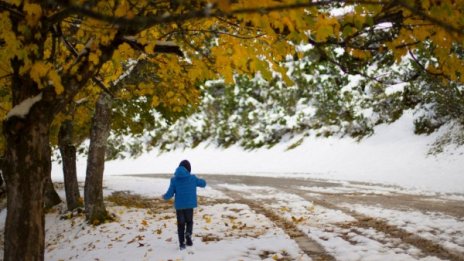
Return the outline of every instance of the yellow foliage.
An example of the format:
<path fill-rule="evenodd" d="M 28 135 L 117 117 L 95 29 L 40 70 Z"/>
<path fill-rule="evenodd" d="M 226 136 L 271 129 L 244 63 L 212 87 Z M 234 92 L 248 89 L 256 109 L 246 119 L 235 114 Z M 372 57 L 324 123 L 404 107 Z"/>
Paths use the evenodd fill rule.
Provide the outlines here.
<path fill-rule="evenodd" d="M 217 0 L 215 1 L 219 9 L 225 12 L 229 12 L 231 9 L 231 5 L 229 0 Z"/>
<path fill-rule="evenodd" d="M 155 108 L 156 107 L 160 104 L 159 98 L 156 96 L 152 96 L 152 99 L 151 106 Z"/>
<path fill-rule="evenodd" d="M 89 54 L 89 60 L 95 65 L 97 65 L 99 62 L 99 58 L 98 54 L 92 52 L 92 53 Z"/>
<path fill-rule="evenodd" d="M 22 4 L 23 0 L 9 0 L 8 2 L 16 6 L 20 6 Z"/>
<path fill-rule="evenodd" d="M 372 57 L 372 55 L 370 51 L 357 49 L 348 48 L 348 52 L 354 57 L 361 59 L 368 59 Z"/>
<path fill-rule="evenodd" d="M 287 55 L 295 55 L 295 45 L 303 44 L 314 41 L 324 48 L 333 42 L 347 43 L 346 55 L 368 61 L 374 52 L 362 50 L 363 41 L 356 41 L 358 36 L 370 33 L 375 19 L 398 13 L 405 15 L 401 29 L 387 42 L 378 42 L 378 50 L 393 55 L 397 63 L 408 58 L 408 52 L 422 51 L 429 53 L 434 62 L 424 64 L 432 72 L 442 73 L 449 79 L 462 82 L 464 73 L 462 55 L 456 55 L 464 42 L 464 36 L 430 20 L 426 16 L 458 29 L 464 28 L 464 1 L 406 1 L 403 5 L 361 4 L 346 5 L 348 11 L 336 14 L 330 13 L 325 5 L 319 6 L 268 11 L 264 8 L 306 2 L 295 0 L 265 0 L 259 1 L 235 0 L 176 1 L 179 5 L 174 7 L 166 2 L 133 1 L 123 0 L 96 1 L 88 8 L 104 17 L 116 16 L 117 20 L 130 19 L 156 18 L 151 25 L 139 22 L 136 27 L 127 28 L 112 21 L 73 14 L 60 21 L 63 37 L 55 39 L 52 33 L 42 34 L 41 20 L 63 11 L 59 5 L 50 10 L 48 5 L 17 0 L 9 0 L 9 4 L 25 15 L 12 22 L 10 18 L 14 14 L 3 8 L 0 17 L 0 76 L 12 74 L 11 62 L 15 57 L 21 61 L 20 76 L 29 77 L 41 87 L 54 86 L 56 94 L 62 94 L 69 79 L 86 82 L 85 88 L 81 88 L 79 95 L 88 96 L 91 101 L 102 91 L 89 80 L 97 75 L 106 86 L 112 86 L 125 71 L 128 60 L 140 60 L 143 53 L 152 65 L 144 70 L 137 82 L 127 83 L 116 95 L 125 100 L 145 96 L 152 107 L 162 106 L 173 111 L 180 111 L 198 102 L 200 93 L 196 86 L 206 79 L 222 78 L 227 83 L 233 83 L 234 75 L 259 73 L 269 81 L 277 72 L 290 85 L 292 80 L 287 76 L 283 64 Z M 184 57 L 173 54 L 154 53 L 156 42 L 165 40 L 176 42 L 183 53 Z M 211 6 L 212 16 L 165 22 L 157 20 L 187 14 L 192 11 L 204 10 L 207 5 Z M 79 53 L 84 53 L 84 48 L 89 47 L 88 57 L 78 60 L 63 39 Z M 86 111 L 79 111 L 77 117 L 86 117 Z M 259 11 L 235 13 L 241 9 Z M 421 10 L 425 16 L 416 14 L 413 9 Z M 74 1 L 74 5 L 80 5 L 84 1 Z M 1 86 L 9 86 L 4 78 Z M 47 32 L 56 27 L 48 27 L 43 30 Z M 76 119 L 82 124 L 86 124 L 85 120 Z M 7 94 L 2 101 L 11 99 Z M 222 16 L 220 12 L 226 12 L 228 16 Z M 411 5 L 410 11 L 404 5 Z M 107 49 L 116 49 L 104 53 Z M 300 59 L 303 53 L 297 53 Z"/>
<path fill-rule="evenodd" d="M 134 17 L 134 13 L 130 8 L 129 4 L 127 1 L 123 0 L 124 1 L 120 1 L 119 5 L 115 11 L 115 16 L 118 17 L 125 17 L 129 19 L 130 19 Z"/>
<path fill-rule="evenodd" d="M 30 75 L 32 79 L 33 80 L 40 85 L 41 85 L 41 79 L 45 77 L 48 73 L 52 65 L 41 62 L 37 62 L 31 67 L 30 74 Z"/>
<path fill-rule="evenodd" d="M 52 82 L 55 89 L 56 94 L 60 95 L 64 90 L 64 88 L 61 82 L 61 78 L 55 69 L 52 68 L 48 74 L 48 76 L 51 82 Z"/>
<path fill-rule="evenodd" d="M 37 62 L 32 65 L 29 74 L 32 80 L 36 82 L 38 84 L 39 88 L 45 87 L 45 84 L 43 82 L 44 79 L 48 79 L 50 81 L 49 83 L 53 85 L 55 89 L 55 91 L 58 95 L 62 93 L 64 90 L 64 88 L 61 82 L 61 78 L 57 71 L 53 68 L 51 64 L 47 63 L 39 62 Z"/>
<path fill-rule="evenodd" d="M 32 27 L 36 26 L 42 16 L 42 9 L 40 5 L 39 4 L 29 3 L 25 3 L 24 8 L 24 10 L 26 14 L 26 20 L 28 25 Z"/>
<path fill-rule="evenodd" d="M 340 25 L 338 21 L 335 17 L 331 17 L 324 14 L 319 14 L 317 18 L 317 19 L 314 30 L 316 41 L 320 42 L 324 42 L 330 37 L 337 37 L 340 29 Z"/>

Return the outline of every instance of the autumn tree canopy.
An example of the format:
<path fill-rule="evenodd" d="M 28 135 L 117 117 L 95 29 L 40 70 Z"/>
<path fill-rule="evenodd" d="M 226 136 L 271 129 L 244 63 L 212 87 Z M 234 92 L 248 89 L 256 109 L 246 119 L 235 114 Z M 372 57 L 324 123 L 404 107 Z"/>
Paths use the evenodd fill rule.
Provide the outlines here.
<path fill-rule="evenodd" d="M 2 30 L 0 35 L 1 55 L 2 112 L 5 116 L 13 105 L 8 86 L 14 73 L 9 63 L 15 56 L 22 61 L 18 75 L 27 75 L 42 88 L 52 85 L 57 95 L 66 96 L 68 92 L 63 84 L 70 76 L 83 77 L 76 74 L 82 59 L 87 61 L 90 69 L 98 71 L 92 82 L 86 85 L 91 94 L 110 89 L 110 85 L 124 72 L 124 61 L 131 59 L 146 59 L 152 61 L 157 87 L 144 83 L 127 86 L 121 91 L 120 98 L 126 98 L 134 94 L 149 96 L 154 107 L 161 105 L 169 106 L 177 112 L 190 101 L 194 103 L 198 96 L 198 91 L 193 87 L 195 82 L 210 78 L 222 77 L 231 83 L 233 74 L 252 74 L 260 70 L 265 78 L 271 78 L 271 71 L 279 72 L 285 78 L 285 70 L 280 64 L 287 54 L 297 55 L 293 45 L 309 43 L 317 46 L 326 59 L 332 60 L 347 72 L 355 74 L 363 71 L 352 65 L 365 66 L 383 56 L 393 55 L 398 63 L 403 59 L 411 59 L 432 75 L 438 75 L 449 81 L 462 82 L 463 64 L 461 47 L 463 39 L 462 2 L 458 1 L 274 1 L 213 1 L 160 1 L 155 3 L 140 1 L 83 1 L 45 2 L 2 1 L 0 5 Z M 160 41 L 166 41 L 180 46 L 186 58 L 158 54 L 156 45 Z M 341 46 L 349 57 L 336 61 L 327 50 L 331 46 Z M 423 62 L 416 57 L 420 54 L 427 54 L 428 62 Z"/>

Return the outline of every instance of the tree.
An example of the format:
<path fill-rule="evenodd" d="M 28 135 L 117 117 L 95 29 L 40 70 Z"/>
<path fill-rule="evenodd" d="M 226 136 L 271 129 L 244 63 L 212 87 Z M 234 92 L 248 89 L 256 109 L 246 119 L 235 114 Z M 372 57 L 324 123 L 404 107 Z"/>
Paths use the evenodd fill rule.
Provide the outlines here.
<path fill-rule="evenodd" d="M 77 173 L 76 162 L 77 158 L 76 147 L 74 143 L 74 125 L 72 119 L 65 119 L 61 124 L 59 128 L 58 139 L 58 144 L 61 155 L 63 167 L 64 182 L 65 188 L 67 208 L 70 211 L 82 206 L 82 201 L 81 203 L 77 177 Z M 71 110 L 70 114 L 74 114 L 74 109 Z M 71 103 L 70 107 L 74 107 Z"/>
<path fill-rule="evenodd" d="M 5 233 L 5 260 L 43 260 L 44 246 L 44 229 L 43 194 L 45 183 L 50 171 L 50 126 L 59 113 L 81 92 L 88 87 L 94 97 L 108 91 L 109 85 L 123 73 L 123 62 L 138 58 L 143 49 L 158 66 L 160 82 L 155 86 L 137 86 L 139 91 L 151 96 L 152 105 L 156 107 L 163 103 L 178 111 L 199 95 L 190 83 L 221 75 L 227 82 L 231 82 L 235 73 L 253 74 L 260 70 L 266 78 L 272 71 L 280 73 L 285 81 L 290 81 L 281 63 L 287 54 L 295 54 L 294 44 L 310 42 L 319 47 L 323 56 L 325 46 L 332 44 L 343 46 L 349 56 L 360 60 L 359 67 L 365 64 L 375 52 L 393 54 L 397 61 L 421 49 L 428 48 L 427 43 L 433 46 L 430 63 L 423 66 L 427 72 L 439 75 L 451 81 L 461 82 L 464 68 L 462 58 L 455 50 L 462 41 L 462 1 L 329 1 L 307 2 L 286 0 L 282 1 L 226 1 L 222 0 L 200 1 L 43 1 L 1 0 L 0 5 L 0 82 L 2 105 L 4 115 L 3 126 L 5 164 L 2 170 L 7 185 L 8 209 Z M 156 40 L 175 39 L 189 59 L 181 59 L 156 55 Z M 376 25 L 393 21 L 401 27 L 392 37 L 368 41 L 377 31 Z M 336 17 L 331 13 L 331 8 L 342 7 L 351 10 Z M 338 63 L 349 72 L 354 73 L 343 63 Z M 71 50 L 77 50 L 77 58 Z M 324 58 L 334 60 L 329 55 Z"/>

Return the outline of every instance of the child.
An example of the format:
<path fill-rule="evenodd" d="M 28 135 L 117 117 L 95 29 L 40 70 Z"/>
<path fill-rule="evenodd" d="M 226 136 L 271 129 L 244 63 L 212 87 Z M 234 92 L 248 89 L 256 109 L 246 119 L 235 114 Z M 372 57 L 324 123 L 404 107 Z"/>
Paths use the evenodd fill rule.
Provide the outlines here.
<path fill-rule="evenodd" d="M 186 246 L 192 246 L 193 244 L 192 240 L 193 218 L 193 208 L 197 207 L 197 196 L 196 187 L 206 187 L 206 181 L 190 174 L 191 168 L 189 161 L 185 160 L 182 160 L 176 170 L 170 181 L 170 185 L 167 191 L 162 197 L 167 201 L 175 195 L 174 203 L 176 211 L 179 243 L 180 245 L 180 250 L 184 250 Z M 184 240 L 186 240 L 186 244 L 185 246 Z"/>

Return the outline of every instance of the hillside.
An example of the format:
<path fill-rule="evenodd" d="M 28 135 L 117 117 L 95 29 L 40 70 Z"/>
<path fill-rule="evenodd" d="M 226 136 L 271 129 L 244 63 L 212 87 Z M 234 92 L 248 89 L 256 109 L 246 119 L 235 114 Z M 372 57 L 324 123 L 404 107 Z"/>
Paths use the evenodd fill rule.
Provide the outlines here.
<path fill-rule="evenodd" d="M 227 149 L 219 148 L 205 142 L 193 149 L 177 150 L 160 154 L 157 150 L 146 153 L 135 159 L 116 160 L 107 162 L 105 169 L 105 175 L 156 173 L 171 173 L 182 159 L 189 159 L 192 163 L 192 172 L 200 174 L 239 174 L 260 176 L 299 177 L 307 177 L 321 179 L 361 181 L 387 184 L 425 191 L 453 193 L 464 193 L 464 148 L 449 146 L 447 150 L 437 155 L 428 155 L 432 143 L 446 131 L 446 126 L 430 136 L 413 134 L 413 120 L 414 116 L 409 110 L 397 122 L 377 126 L 373 135 L 358 142 L 351 138 L 339 138 L 335 137 L 325 138 L 312 136 L 306 137 L 301 145 L 288 151 L 288 147 L 298 141 L 301 137 L 295 137 L 291 140 L 283 141 L 269 149 L 264 148 L 252 150 L 245 150 L 237 146 L 232 146 Z M 79 179 L 84 180 L 86 159 L 79 159 L 78 164 L 78 171 Z M 52 170 L 53 180 L 62 180 L 61 166 L 55 163 Z"/>

